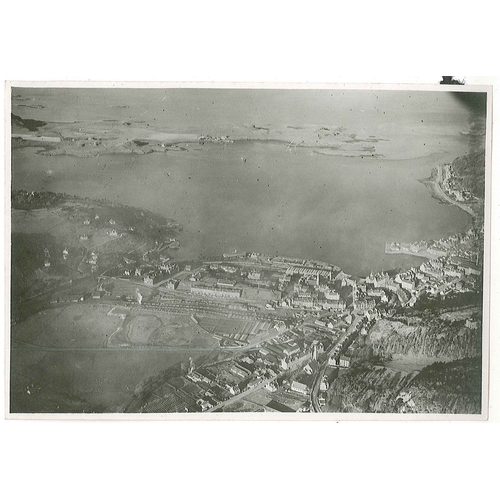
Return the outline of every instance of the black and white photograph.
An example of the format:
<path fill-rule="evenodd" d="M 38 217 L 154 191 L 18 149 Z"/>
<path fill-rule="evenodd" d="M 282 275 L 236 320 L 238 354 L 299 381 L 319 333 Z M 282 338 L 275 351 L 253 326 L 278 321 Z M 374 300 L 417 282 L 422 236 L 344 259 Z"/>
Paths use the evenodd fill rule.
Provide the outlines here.
<path fill-rule="evenodd" d="M 10 82 L 5 115 L 10 132 L 10 328 L 7 337 L 8 418 L 105 418 L 216 418 L 311 419 L 436 419 L 485 420 L 488 406 L 489 306 L 489 248 L 491 152 L 491 88 L 444 80 L 441 85 L 376 85 L 114 84 Z"/>

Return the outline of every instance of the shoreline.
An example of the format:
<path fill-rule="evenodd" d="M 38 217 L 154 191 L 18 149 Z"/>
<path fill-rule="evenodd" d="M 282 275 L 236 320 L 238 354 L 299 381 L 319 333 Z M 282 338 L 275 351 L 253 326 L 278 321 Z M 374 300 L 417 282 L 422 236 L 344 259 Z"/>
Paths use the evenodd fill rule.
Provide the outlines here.
<path fill-rule="evenodd" d="M 376 144 L 389 139 L 374 136 L 362 137 L 348 133 L 342 126 L 331 130 L 326 127 L 314 126 L 297 128 L 267 128 L 244 125 L 232 130 L 233 135 L 206 135 L 201 132 L 182 132 L 167 130 L 141 120 L 107 120 L 55 122 L 45 122 L 39 121 L 35 123 L 12 114 L 12 148 L 29 147 L 31 142 L 41 142 L 40 136 L 48 137 L 51 143 L 40 154 L 49 155 L 64 155 L 80 157 L 93 157 L 106 154 L 123 153 L 148 154 L 155 152 L 166 152 L 172 149 L 179 150 L 182 144 L 219 145 L 224 147 L 228 144 L 250 142 L 273 143 L 282 145 L 286 152 L 294 152 L 297 148 L 310 149 L 313 153 L 335 156 L 370 157 L 383 157 L 376 151 Z"/>
<path fill-rule="evenodd" d="M 441 181 L 442 177 L 441 170 L 441 165 L 437 165 L 439 166 L 433 168 L 432 172 L 430 177 L 426 179 L 419 179 L 418 182 L 422 183 L 429 191 L 432 197 L 442 203 L 450 205 L 454 205 L 461 209 L 467 213 L 474 218 L 476 217 L 476 214 L 472 208 L 468 205 L 459 202 L 449 197 L 443 190 L 441 186 Z"/>

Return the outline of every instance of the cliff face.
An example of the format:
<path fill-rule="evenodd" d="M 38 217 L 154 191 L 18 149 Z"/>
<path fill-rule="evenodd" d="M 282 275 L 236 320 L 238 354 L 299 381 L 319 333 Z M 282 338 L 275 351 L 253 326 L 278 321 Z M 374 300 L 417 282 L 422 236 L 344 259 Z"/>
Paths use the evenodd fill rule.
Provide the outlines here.
<path fill-rule="evenodd" d="M 370 331 L 366 343 L 373 349 L 373 353 L 382 359 L 390 359 L 393 355 L 413 357 L 422 355 L 433 358 L 457 359 L 479 356 L 481 352 L 481 328 L 480 321 L 474 321 L 478 313 L 476 309 L 472 308 L 466 312 L 445 315 L 437 313 L 426 314 L 413 318 L 412 324 L 405 324 L 399 320 L 385 319 L 378 321 Z M 474 329 L 467 326 L 467 320 L 471 320 L 476 325 Z"/>
<path fill-rule="evenodd" d="M 434 363 L 421 371 L 408 374 L 395 370 L 377 366 L 362 366 L 346 372 L 335 380 L 328 390 L 325 411 L 342 412 L 391 413 L 420 413 L 477 414 L 481 412 L 481 359 L 477 357 L 444 363 Z"/>

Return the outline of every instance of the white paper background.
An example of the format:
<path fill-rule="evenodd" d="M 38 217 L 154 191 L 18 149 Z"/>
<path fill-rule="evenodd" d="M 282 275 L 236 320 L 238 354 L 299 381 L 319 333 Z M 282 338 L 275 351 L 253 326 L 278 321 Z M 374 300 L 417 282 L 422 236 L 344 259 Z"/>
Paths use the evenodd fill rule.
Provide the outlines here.
<path fill-rule="evenodd" d="M 437 83 L 441 74 L 460 70 L 460 75 L 494 75 L 489 77 L 465 76 L 468 84 L 494 84 L 494 106 L 498 117 L 498 74 L 495 12 L 490 2 L 478 1 L 464 5 L 459 2 L 351 2 L 343 6 L 330 2 L 175 2 L 101 2 L 3 2 L 0 13 L 2 19 L 0 72 L 3 80 L 109 80 L 405 83 Z M 468 423 L 200 422 L 0 422 L 0 451 L 3 463 L 2 484 L 7 498 L 142 498 L 149 497 L 300 498 L 321 497 L 386 498 L 486 498 L 495 497 L 499 442 L 498 424 Z M 498 219 L 497 174 L 498 152 L 493 148 L 493 267 L 490 419 L 500 423 L 498 315 Z"/>

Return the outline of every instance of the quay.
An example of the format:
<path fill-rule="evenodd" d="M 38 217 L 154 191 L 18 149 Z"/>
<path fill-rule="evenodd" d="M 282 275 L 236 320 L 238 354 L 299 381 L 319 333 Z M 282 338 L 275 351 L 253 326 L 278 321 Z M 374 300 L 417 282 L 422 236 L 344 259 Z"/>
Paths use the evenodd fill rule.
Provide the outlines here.
<path fill-rule="evenodd" d="M 435 259 L 441 256 L 446 255 L 446 252 L 439 250 L 429 249 L 426 247 L 415 244 L 406 243 L 402 243 L 386 242 L 385 247 L 385 254 L 404 254 L 429 259 Z"/>

